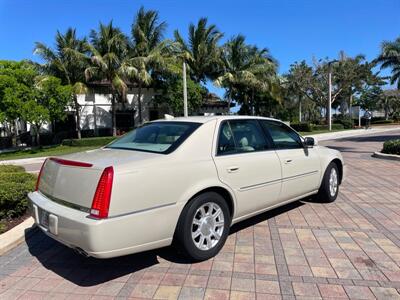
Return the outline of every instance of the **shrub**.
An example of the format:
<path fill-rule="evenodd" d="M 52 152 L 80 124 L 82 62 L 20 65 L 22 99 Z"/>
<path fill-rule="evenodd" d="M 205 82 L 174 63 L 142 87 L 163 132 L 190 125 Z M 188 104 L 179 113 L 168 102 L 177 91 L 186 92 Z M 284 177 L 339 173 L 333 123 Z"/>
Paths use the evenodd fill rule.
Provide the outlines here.
<path fill-rule="evenodd" d="M 342 118 L 337 120 L 336 121 L 335 119 L 334 124 L 342 124 L 344 128 L 345 129 L 349 129 L 353 128 L 354 124 L 353 120 L 348 118 Z"/>
<path fill-rule="evenodd" d="M 372 121 L 372 124 L 390 124 L 394 122 L 393 120 L 376 120 Z"/>
<path fill-rule="evenodd" d="M 13 168 L 13 166 L 7 166 L 5 169 L 3 165 L 2 167 L 9 172 L 0 172 L 0 220 L 8 218 L 18 217 L 26 212 L 28 206 L 27 199 L 27 195 L 29 192 L 34 190 L 36 179 L 34 175 L 27 173 L 16 168 L 16 172 L 10 172 Z"/>
<path fill-rule="evenodd" d="M 301 122 L 303 123 L 294 123 L 290 124 L 290 125 L 294 130 L 304 132 L 311 132 L 313 128 L 312 129 L 312 124 L 305 122 Z"/>
<path fill-rule="evenodd" d="M 0 165 L 0 176 L 2 172 L 3 173 L 8 173 L 23 172 L 25 171 L 23 167 L 22 166 L 10 165 Z"/>
<path fill-rule="evenodd" d="M 0 234 L 4 232 L 5 232 L 6 228 L 6 225 L 4 221 L 0 221 Z"/>
<path fill-rule="evenodd" d="M 62 141 L 62 145 L 69 146 L 89 147 L 94 146 L 92 147 L 98 146 L 102 146 L 106 145 L 111 142 L 116 138 L 114 137 L 95 137 L 93 138 L 85 138 L 78 140 L 80 139 L 66 139 Z"/>
<path fill-rule="evenodd" d="M 398 140 L 391 140 L 384 142 L 382 152 L 387 154 L 391 154 L 400 155 L 400 139 L 396 139 Z"/>
<path fill-rule="evenodd" d="M 328 125 L 314 125 L 313 127 L 313 131 L 322 131 L 330 129 Z M 341 124 L 332 124 L 332 130 L 343 130 L 344 128 L 345 127 Z"/>

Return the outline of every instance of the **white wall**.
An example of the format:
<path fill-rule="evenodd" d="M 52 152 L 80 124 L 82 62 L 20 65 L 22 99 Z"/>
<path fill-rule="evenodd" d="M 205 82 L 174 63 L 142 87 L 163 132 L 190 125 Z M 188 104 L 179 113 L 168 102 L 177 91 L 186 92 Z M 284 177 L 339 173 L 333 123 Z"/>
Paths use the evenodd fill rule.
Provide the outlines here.
<path fill-rule="evenodd" d="M 89 94 L 82 94 L 78 95 L 78 102 L 81 106 L 81 129 L 94 129 L 94 110 L 96 107 L 96 124 L 98 128 L 112 128 L 111 103 L 111 94 L 101 94 L 97 93 L 93 94 L 87 93 Z M 127 95 L 127 103 L 123 104 L 119 103 L 117 105 L 117 109 L 123 109 L 124 104 L 126 110 L 135 110 L 134 119 L 135 117 L 135 125 L 138 121 L 138 93 L 137 89 L 130 89 Z M 142 113 L 143 121 L 149 121 L 149 108 L 151 107 L 153 98 L 155 94 L 154 89 L 142 89 L 141 95 Z"/>

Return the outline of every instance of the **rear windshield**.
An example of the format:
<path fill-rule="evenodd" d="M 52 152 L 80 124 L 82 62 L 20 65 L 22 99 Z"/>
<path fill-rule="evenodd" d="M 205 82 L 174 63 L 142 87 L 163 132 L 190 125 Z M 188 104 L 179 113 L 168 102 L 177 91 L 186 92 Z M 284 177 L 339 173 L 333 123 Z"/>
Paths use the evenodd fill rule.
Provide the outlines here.
<path fill-rule="evenodd" d="M 167 154 L 173 151 L 192 133 L 201 125 L 201 123 L 183 122 L 177 122 L 170 121 L 166 122 L 153 122 L 145 124 L 142 126 L 133 130 L 110 144 L 106 146 L 106 148 L 121 149 L 142 151 L 149 152 Z"/>

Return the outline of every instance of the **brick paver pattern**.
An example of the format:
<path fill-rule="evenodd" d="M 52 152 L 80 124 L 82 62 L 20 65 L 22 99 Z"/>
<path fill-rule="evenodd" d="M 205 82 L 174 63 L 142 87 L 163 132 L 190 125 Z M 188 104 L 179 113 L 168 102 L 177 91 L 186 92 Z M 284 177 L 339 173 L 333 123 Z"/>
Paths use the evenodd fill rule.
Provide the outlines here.
<path fill-rule="evenodd" d="M 182 257 L 171 247 L 129 256 L 107 260 L 86 259 L 47 237 L 37 229 L 28 233 L 25 243 L 0 257 L 0 299 L 46 299 L 50 298 L 103 299 L 149 298 L 160 299 L 373 299 L 400 299 L 400 162 L 372 158 L 370 153 L 380 149 L 384 140 L 400 136 L 399 131 L 379 136 L 373 135 L 326 142 L 322 144 L 341 150 L 347 163 L 347 178 L 341 189 L 337 201 L 329 204 L 318 203 L 311 200 L 296 202 L 263 214 L 234 226 L 226 243 L 220 254 L 213 259 L 192 265 Z"/>

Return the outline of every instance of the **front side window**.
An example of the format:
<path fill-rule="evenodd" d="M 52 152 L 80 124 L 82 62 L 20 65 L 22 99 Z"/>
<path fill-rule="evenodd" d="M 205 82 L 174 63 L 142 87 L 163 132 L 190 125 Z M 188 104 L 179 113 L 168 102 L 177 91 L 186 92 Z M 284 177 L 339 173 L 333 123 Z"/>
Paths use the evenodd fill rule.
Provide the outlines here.
<path fill-rule="evenodd" d="M 106 146 L 106 148 L 133 150 L 166 154 L 171 152 L 177 148 L 183 141 L 201 125 L 200 123 L 184 122 L 172 122 L 152 122 L 135 129 L 112 143 Z"/>
<path fill-rule="evenodd" d="M 263 120 L 261 123 L 264 129 L 268 131 L 273 141 L 276 148 L 279 149 L 290 149 L 303 148 L 303 145 L 300 136 L 293 130 L 289 127 L 282 123 L 273 121 L 267 121 Z"/>
<path fill-rule="evenodd" d="M 269 147 L 261 128 L 256 120 L 230 120 L 222 123 L 220 130 L 218 145 L 218 149 L 217 154 L 222 155 L 230 154 L 235 153 L 240 153 L 261 151 L 269 149 Z"/>

